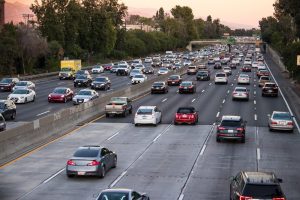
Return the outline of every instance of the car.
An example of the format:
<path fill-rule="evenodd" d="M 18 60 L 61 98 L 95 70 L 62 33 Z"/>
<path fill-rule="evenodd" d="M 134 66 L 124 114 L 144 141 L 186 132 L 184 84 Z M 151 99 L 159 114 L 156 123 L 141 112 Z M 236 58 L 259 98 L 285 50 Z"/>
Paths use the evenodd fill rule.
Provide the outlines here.
<path fill-rule="evenodd" d="M 248 101 L 249 99 L 249 90 L 245 87 L 235 87 L 235 88 L 232 93 L 232 100 L 237 100 L 237 99 L 241 100 L 245 100 Z"/>
<path fill-rule="evenodd" d="M 155 67 L 160 67 L 162 63 L 161 60 L 162 59 L 158 56 L 156 57 L 154 57 L 152 58 L 153 62 L 152 66 Z"/>
<path fill-rule="evenodd" d="M 150 197 L 145 193 L 143 193 L 141 194 L 131 189 L 115 188 L 111 189 L 108 189 L 102 190 L 96 199 L 97 200 L 150 200 Z"/>
<path fill-rule="evenodd" d="M 240 65 L 240 60 L 237 58 L 233 58 L 231 62 L 231 64 L 236 65 L 234 66 Z"/>
<path fill-rule="evenodd" d="M 232 69 L 236 69 L 237 68 L 237 64 L 232 62 L 230 64 L 229 62 L 229 67 Z"/>
<path fill-rule="evenodd" d="M 197 66 L 192 65 L 188 67 L 187 71 L 187 75 L 195 75 L 196 74 L 198 69 L 197 70 Z"/>
<path fill-rule="evenodd" d="M 3 91 L 12 91 L 13 88 L 16 84 L 17 82 L 18 84 L 19 80 L 18 78 L 3 78 L 0 82 L 0 90 Z"/>
<path fill-rule="evenodd" d="M 180 94 L 185 93 L 195 93 L 196 91 L 196 85 L 191 81 L 184 81 L 180 84 L 179 88 L 179 92 Z"/>
<path fill-rule="evenodd" d="M 223 72 L 227 74 L 227 75 L 231 75 L 232 73 L 231 68 L 229 67 L 223 67 Z"/>
<path fill-rule="evenodd" d="M 131 102 L 133 102 L 127 97 L 111 97 L 111 98 L 108 104 L 105 105 L 105 113 L 107 118 L 108 118 L 112 115 L 115 115 L 113 116 L 119 115 L 123 117 L 126 117 L 126 114 L 132 114 L 132 106 Z"/>
<path fill-rule="evenodd" d="M 154 68 L 150 66 L 146 66 L 148 67 L 145 67 L 144 72 L 144 74 L 154 74 Z"/>
<path fill-rule="evenodd" d="M 36 97 L 36 94 L 34 90 L 28 89 L 17 89 L 13 91 L 8 97 L 8 99 L 13 101 L 15 103 L 23 103 L 34 102 Z"/>
<path fill-rule="evenodd" d="M 110 73 L 116 73 L 117 69 L 118 69 L 119 63 L 113 63 L 112 67 L 111 68 Z"/>
<path fill-rule="evenodd" d="M 223 72 L 219 72 L 215 74 L 215 76 L 214 80 L 215 84 L 222 83 L 223 83 L 227 84 L 228 82 L 227 74 Z"/>
<path fill-rule="evenodd" d="M 145 82 L 146 80 L 147 82 L 147 76 L 143 74 L 138 74 L 134 75 L 134 76 L 131 81 L 132 84 L 136 84 Z"/>
<path fill-rule="evenodd" d="M 168 87 L 166 83 L 161 81 L 162 82 L 154 82 L 152 85 L 151 90 L 151 94 L 158 93 L 168 93 Z"/>
<path fill-rule="evenodd" d="M 180 85 L 182 81 L 182 77 L 179 75 L 171 75 L 169 78 L 168 76 L 167 83 L 169 86 L 177 85 Z"/>
<path fill-rule="evenodd" d="M 242 72 L 251 72 L 251 65 L 247 65 L 245 63 L 241 69 Z"/>
<path fill-rule="evenodd" d="M 140 59 L 136 59 L 132 61 L 131 64 L 131 68 L 134 69 L 136 65 L 141 64 L 142 64 L 142 60 Z"/>
<path fill-rule="evenodd" d="M 248 171 L 240 171 L 236 176 L 232 178 L 230 185 L 230 200 L 250 200 L 255 199 L 282 200 L 286 200 L 285 196 L 281 188 L 280 184 L 282 181 L 282 179 L 277 178 L 273 172 L 268 172 L 254 171 L 256 172 Z"/>
<path fill-rule="evenodd" d="M 107 148 L 101 146 L 93 145 L 85 145 L 87 146 L 82 146 L 77 149 L 71 158 L 67 161 L 66 168 L 66 173 L 67 177 L 71 178 L 75 176 L 96 176 L 102 178 L 104 178 L 108 170 L 117 166 L 117 154 Z"/>
<path fill-rule="evenodd" d="M 258 67 L 258 63 L 259 62 L 255 61 L 253 62 L 252 63 L 252 68 L 257 68 Z"/>
<path fill-rule="evenodd" d="M 203 80 L 209 81 L 210 79 L 210 75 L 209 71 L 205 70 L 201 70 L 197 72 L 196 76 L 196 80 L 199 81 L 205 81 Z"/>
<path fill-rule="evenodd" d="M 251 59 L 246 58 L 244 61 L 244 65 L 252 65 L 252 63 Z"/>
<path fill-rule="evenodd" d="M 91 89 L 96 89 L 94 90 L 98 89 L 105 90 L 105 91 L 110 89 L 111 87 L 111 82 L 109 78 L 104 76 L 98 76 L 100 77 L 96 77 L 92 82 L 91 85 Z"/>
<path fill-rule="evenodd" d="M 132 78 L 136 75 L 138 74 L 142 74 L 142 70 L 140 69 L 135 69 L 137 68 L 134 69 L 130 72 L 129 77 Z"/>
<path fill-rule="evenodd" d="M 75 75 L 74 79 L 75 79 L 79 76 L 83 75 L 90 76 L 90 74 L 88 70 L 78 70 Z"/>
<path fill-rule="evenodd" d="M 158 72 L 158 77 L 160 75 L 164 75 L 168 73 L 169 71 L 169 69 L 164 67 L 163 67 L 159 69 Z"/>
<path fill-rule="evenodd" d="M 89 89 L 83 89 L 79 91 L 72 99 L 74 105 L 76 105 L 90 101 L 99 97 L 99 95 L 95 90 Z"/>
<path fill-rule="evenodd" d="M 267 70 L 267 69 L 264 63 L 258 62 L 257 69 L 258 70 Z"/>
<path fill-rule="evenodd" d="M 0 131 L 2 131 L 6 130 L 6 123 L 5 119 L 1 113 L 0 116 Z"/>
<path fill-rule="evenodd" d="M 229 115 L 223 115 L 220 123 L 217 127 L 216 140 L 217 142 L 221 142 L 222 139 L 230 139 L 239 140 L 243 143 L 245 143 L 246 122 L 246 121 L 243 120 L 241 116 Z"/>
<path fill-rule="evenodd" d="M 261 76 L 270 76 L 270 74 L 268 70 L 260 69 L 258 69 L 256 74 L 259 79 Z"/>
<path fill-rule="evenodd" d="M 116 75 L 119 76 L 126 76 L 130 74 L 131 68 L 127 65 L 129 64 L 124 64 L 122 61 L 122 64 L 119 64 L 116 70 Z"/>
<path fill-rule="evenodd" d="M 195 125 L 198 121 L 198 114 L 195 108 L 193 107 L 179 107 L 175 115 L 174 123 L 175 125 L 180 124 L 191 124 Z"/>
<path fill-rule="evenodd" d="M 292 116 L 289 112 L 277 111 L 272 111 L 274 112 L 270 115 L 268 115 L 269 119 L 268 123 L 269 131 L 277 130 L 288 131 L 293 132 L 294 128 L 294 124 L 293 120 L 294 116 Z"/>
<path fill-rule="evenodd" d="M 8 99 L 6 100 L 0 100 L 0 114 L 2 114 L 2 115 L 5 119 L 6 120 L 14 120 L 16 117 L 16 106 L 14 102 Z"/>
<path fill-rule="evenodd" d="M 104 71 L 110 71 L 112 69 L 113 63 L 108 63 L 103 65 Z"/>
<path fill-rule="evenodd" d="M 104 68 L 100 65 L 97 65 L 93 67 L 91 71 L 93 74 L 97 74 L 102 73 L 104 72 Z"/>
<path fill-rule="evenodd" d="M 240 84 L 248 84 L 249 86 L 250 82 L 250 78 L 248 74 L 240 74 L 238 78 L 238 79 L 237 83 Z"/>
<path fill-rule="evenodd" d="M 270 76 L 260 76 L 258 83 L 259 87 L 263 87 L 266 82 L 270 82 L 271 80 Z"/>
<path fill-rule="evenodd" d="M 13 88 L 13 91 L 17 89 L 30 89 L 35 90 L 35 84 L 33 82 L 29 81 L 21 81 L 17 82 Z"/>
<path fill-rule="evenodd" d="M 63 102 L 65 103 L 70 100 L 71 101 L 74 95 L 74 93 L 70 88 L 64 87 L 58 87 L 54 89 L 53 92 L 48 95 L 48 101 L 49 103 L 54 102 Z"/>
<path fill-rule="evenodd" d="M 85 87 L 89 87 L 91 85 L 92 81 L 92 77 L 89 75 L 78 75 L 74 81 L 74 87 L 81 87 L 81 86 Z"/>
<path fill-rule="evenodd" d="M 141 70 L 142 73 L 145 69 L 145 66 L 142 64 L 137 64 L 136 66 L 135 64 L 135 69 L 137 69 Z"/>
<path fill-rule="evenodd" d="M 143 124 L 151 124 L 155 126 L 157 126 L 158 123 L 161 123 L 162 119 L 162 114 L 160 110 L 155 106 L 140 106 L 137 110 L 134 118 L 134 122 L 135 126 L 137 126 Z"/>
<path fill-rule="evenodd" d="M 164 60 L 161 65 L 161 67 L 168 68 L 171 66 L 171 62 L 168 60 Z"/>
<path fill-rule="evenodd" d="M 214 69 L 221 69 L 222 67 L 222 66 L 221 62 L 215 62 L 214 65 Z"/>
<path fill-rule="evenodd" d="M 192 61 L 188 60 L 184 60 L 183 62 L 183 66 L 188 66 L 192 65 Z"/>
<path fill-rule="evenodd" d="M 262 88 L 262 96 L 273 96 L 277 97 L 278 95 L 278 87 L 276 83 L 270 82 L 265 82 L 264 86 Z"/>
<path fill-rule="evenodd" d="M 146 66 L 152 66 L 153 62 L 152 58 L 148 57 L 147 56 L 144 60 L 145 67 Z"/>

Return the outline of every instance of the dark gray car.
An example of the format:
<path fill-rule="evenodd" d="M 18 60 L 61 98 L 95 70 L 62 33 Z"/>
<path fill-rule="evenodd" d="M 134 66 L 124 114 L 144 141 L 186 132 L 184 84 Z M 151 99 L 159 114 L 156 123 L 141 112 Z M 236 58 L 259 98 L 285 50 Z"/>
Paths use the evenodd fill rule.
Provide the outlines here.
<path fill-rule="evenodd" d="M 0 131 L 4 131 L 6 128 L 6 124 L 5 119 L 2 115 L 1 113 L 0 115 Z"/>
<path fill-rule="evenodd" d="M 85 146 L 79 147 L 77 151 L 76 151 L 71 159 L 67 161 L 66 169 L 66 173 L 68 177 L 79 176 L 88 176 L 93 175 L 98 177 L 103 178 L 108 170 L 117 166 L 117 157 L 116 153 L 113 152 L 104 147 L 88 145 L 89 146 Z"/>

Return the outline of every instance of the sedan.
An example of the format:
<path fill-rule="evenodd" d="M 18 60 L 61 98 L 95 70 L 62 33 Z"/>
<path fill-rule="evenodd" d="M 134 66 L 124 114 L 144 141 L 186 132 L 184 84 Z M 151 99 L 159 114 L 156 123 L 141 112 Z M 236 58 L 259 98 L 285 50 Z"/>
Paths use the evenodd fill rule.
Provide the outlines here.
<path fill-rule="evenodd" d="M 257 73 L 256 73 L 258 78 L 260 78 L 262 76 L 270 76 L 270 74 L 268 70 L 262 69 L 258 69 Z"/>
<path fill-rule="evenodd" d="M 129 77 L 132 78 L 136 75 L 138 74 L 142 74 L 142 70 L 138 69 L 134 69 L 130 72 Z"/>
<path fill-rule="evenodd" d="M 35 84 L 33 82 L 29 81 L 19 81 L 13 88 L 13 90 L 20 89 L 30 89 L 35 90 Z"/>
<path fill-rule="evenodd" d="M 93 146 L 87 145 L 89 146 L 83 146 L 78 148 L 76 152 L 74 153 L 72 158 L 67 161 L 66 169 L 66 173 L 69 178 L 76 176 L 88 176 L 93 175 L 101 178 L 105 177 L 106 173 L 109 169 L 114 168 L 117 166 L 117 154 L 114 152 L 106 148 L 98 146 Z"/>
<path fill-rule="evenodd" d="M 105 91 L 110 89 L 111 85 L 111 82 L 109 78 L 108 77 L 100 76 L 101 77 L 96 77 L 94 81 L 91 84 L 91 89 L 100 89 L 105 90 Z"/>
<path fill-rule="evenodd" d="M 267 115 L 269 116 L 269 120 L 268 125 L 270 131 L 277 130 L 284 130 L 288 131 L 293 132 L 294 128 L 293 117 L 289 112 L 273 111 L 272 115 Z"/>
<path fill-rule="evenodd" d="M 227 74 L 227 75 L 231 75 L 232 73 L 231 68 L 229 67 L 223 67 L 223 72 Z"/>
<path fill-rule="evenodd" d="M 51 102 L 62 102 L 66 103 L 68 100 L 72 100 L 73 96 L 74 96 L 74 92 L 69 88 L 63 87 L 58 87 L 53 90 L 53 92 L 48 95 L 48 100 L 49 104 Z"/>
<path fill-rule="evenodd" d="M 84 90 L 80 90 L 79 93 L 74 96 L 72 100 L 74 105 L 76 105 L 90 101 L 99 97 L 99 95 L 95 90 L 87 89 L 82 89 Z"/>
<path fill-rule="evenodd" d="M 113 63 L 107 63 L 109 64 L 104 64 L 103 67 L 105 71 L 110 71 L 112 69 Z"/>
<path fill-rule="evenodd" d="M 249 86 L 250 82 L 250 78 L 249 75 L 245 74 L 240 74 L 238 78 L 238 84 L 248 84 Z"/>
<path fill-rule="evenodd" d="M 251 72 L 251 65 L 244 65 L 241 69 L 242 72 Z"/>
<path fill-rule="evenodd" d="M 137 126 L 141 124 L 151 124 L 155 126 L 159 123 L 161 123 L 162 119 L 162 115 L 160 110 L 155 106 L 140 106 L 137 111 L 134 118 L 134 122 L 135 126 Z"/>
<path fill-rule="evenodd" d="M 168 87 L 166 83 L 164 82 L 154 82 L 152 85 L 151 90 L 151 94 L 158 93 L 168 93 Z"/>
<path fill-rule="evenodd" d="M 169 71 L 169 69 L 167 68 L 162 67 L 162 69 L 161 67 L 158 71 L 158 76 L 161 75 L 167 74 Z"/>
<path fill-rule="evenodd" d="M 96 200 L 150 200 L 150 198 L 147 194 L 143 193 L 141 194 L 131 189 L 106 189 L 102 191 L 101 191 Z"/>
<path fill-rule="evenodd" d="M 104 68 L 102 66 L 98 65 L 97 65 L 93 67 L 91 71 L 93 74 L 97 74 L 102 73 L 104 72 Z"/>
<path fill-rule="evenodd" d="M 136 84 L 145 82 L 147 80 L 147 76 L 143 74 L 138 74 L 134 76 L 131 81 L 133 83 L 131 84 Z"/>
<path fill-rule="evenodd" d="M 74 87 L 82 87 L 80 86 L 89 87 L 91 85 L 92 79 L 90 75 L 78 75 L 74 81 Z"/>
<path fill-rule="evenodd" d="M 205 81 L 203 80 L 209 81 L 210 80 L 210 76 L 209 71 L 204 70 L 206 71 L 204 71 L 200 70 L 202 71 L 198 71 L 196 75 L 196 80 L 199 81 Z"/>
<path fill-rule="evenodd" d="M 271 80 L 272 79 L 268 76 L 260 76 L 258 83 L 259 87 L 263 87 L 266 82 L 270 82 Z"/>
<path fill-rule="evenodd" d="M 175 115 L 174 125 L 181 124 L 191 124 L 195 125 L 198 121 L 198 114 L 195 109 L 194 107 L 179 107 Z"/>
<path fill-rule="evenodd" d="M 180 84 L 182 81 L 182 79 L 180 75 L 172 75 L 168 78 L 167 83 L 167 84 L 171 86 L 172 85 L 180 85 Z"/>
<path fill-rule="evenodd" d="M 17 89 L 12 92 L 14 93 L 11 93 L 8 97 L 8 99 L 12 100 L 15 103 L 21 103 L 34 102 L 36 97 L 36 94 L 34 90 L 28 89 Z"/>
<path fill-rule="evenodd" d="M 144 72 L 146 74 L 154 74 L 154 68 L 150 66 L 146 66 L 148 67 L 145 67 Z"/>
<path fill-rule="evenodd" d="M 195 93 L 196 91 L 196 85 L 191 81 L 185 81 L 181 83 L 179 87 L 179 91 L 180 95 L 182 93 Z"/>
<path fill-rule="evenodd" d="M 0 116 L 0 131 L 2 131 L 6 130 L 6 123 L 5 119 L 1 113 Z"/>
<path fill-rule="evenodd" d="M 236 87 L 233 92 L 232 95 L 232 100 L 237 100 L 237 99 L 241 100 L 245 100 L 248 101 L 249 99 L 249 90 L 245 87 Z"/>

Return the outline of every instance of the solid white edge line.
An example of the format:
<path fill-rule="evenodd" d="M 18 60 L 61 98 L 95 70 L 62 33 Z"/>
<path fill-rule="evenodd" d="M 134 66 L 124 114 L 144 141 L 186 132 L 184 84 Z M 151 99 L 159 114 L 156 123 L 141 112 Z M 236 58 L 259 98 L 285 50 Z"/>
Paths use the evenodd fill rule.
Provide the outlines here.
<path fill-rule="evenodd" d="M 254 91 L 254 94 L 256 94 L 256 91 Z"/>
<path fill-rule="evenodd" d="M 216 116 L 217 117 L 219 117 L 220 113 L 219 111 Z"/>
<path fill-rule="evenodd" d="M 256 104 L 256 100 L 254 100 L 254 104 Z"/>
<path fill-rule="evenodd" d="M 40 116 L 50 112 L 49 110 L 47 111 L 46 111 L 42 113 L 36 115 L 36 116 Z"/>
<path fill-rule="evenodd" d="M 224 99 L 222 103 L 224 104 L 226 100 Z"/>
<path fill-rule="evenodd" d="M 163 134 L 161 132 L 158 136 L 157 135 L 153 141 L 154 142 L 156 142 L 158 138 Z"/>
<path fill-rule="evenodd" d="M 257 148 L 257 160 L 260 160 L 261 159 L 260 148 Z"/>
<path fill-rule="evenodd" d="M 122 172 L 122 174 L 108 187 L 110 188 L 114 187 L 117 183 L 118 182 L 122 179 L 122 177 L 128 172 L 126 171 Z"/>
<path fill-rule="evenodd" d="M 206 143 L 202 148 L 200 153 L 201 157 L 203 155 L 205 150 L 207 146 Z"/>
<path fill-rule="evenodd" d="M 257 114 L 254 114 L 254 120 L 257 121 Z"/>
<path fill-rule="evenodd" d="M 45 184 L 52 180 L 54 178 L 65 170 L 65 168 L 64 168 L 60 170 L 56 173 L 44 181 L 43 180 L 43 184 Z"/>
<path fill-rule="evenodd" d="M 178 199 L 179 200 L 183 200 L 184 196 L 184 194 L 180 194 L 180 195 Z"/>
<path fill-rule="evenodd" d="M 294 115 L 287 101 L 280 88 L 278 83 L 273 75 L 273 74 L 268 65 L 265 60 L 264 62 L 270 72 L 273 79 L 278 87 L 278 88 L 283 99 L 286 104 L 287 107 L 291 115 Z M 298 133 L 300 133 L 300 128 L 298 123 L 296 119 L 297 118 L 293 118 L 293 120 L 298 130 Z"/>
<path fill-rule="evenodd" d="M 230 92 L 230 90 L 228 90 L 227 93 L 228 95 Z"/>
<path fill-rule="evenodd" d="M 109 141 L 110 140 L 120 133 L 121 132 L 116 132 L 116 133 L 112 135 L 112 136 L 107 139 Z"/>

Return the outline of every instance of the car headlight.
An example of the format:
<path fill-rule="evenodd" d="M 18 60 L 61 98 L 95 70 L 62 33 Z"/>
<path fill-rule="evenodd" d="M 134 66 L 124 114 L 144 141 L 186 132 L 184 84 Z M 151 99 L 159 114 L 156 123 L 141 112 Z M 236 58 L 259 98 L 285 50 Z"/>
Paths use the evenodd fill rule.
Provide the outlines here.
<path fill-rule="evenodd" d="M 23 99 L 26 97 L 22 96 L 19 98 Z"/>
<path fill-rule="evenodd" d="M 83 103 L 84 102 L 87 102 L 91 99 L 84 99 Z"/>
<path fill-rule="evenodd" d="M 91 83 L 92 87 L 94 84 L 95 83 Z"/>
<path fill-rule="evenodd" d="M 48 98 L 51 98 L 51 95 L 49 93 Z"/>

